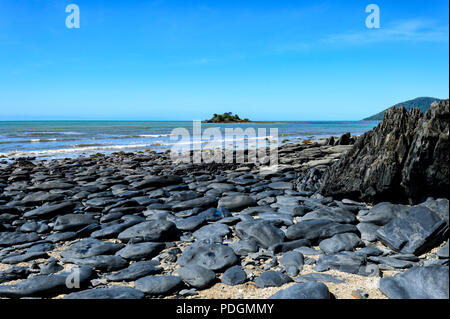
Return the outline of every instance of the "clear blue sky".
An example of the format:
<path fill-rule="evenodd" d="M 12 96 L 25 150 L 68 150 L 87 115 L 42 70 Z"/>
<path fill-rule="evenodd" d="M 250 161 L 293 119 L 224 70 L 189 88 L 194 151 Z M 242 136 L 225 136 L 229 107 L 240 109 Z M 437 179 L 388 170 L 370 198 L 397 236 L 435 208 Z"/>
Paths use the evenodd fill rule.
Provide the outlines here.
<path fill-rule="evenodd" d="M 0 5 L 0 120 L 53 119 L 106 119 L 181 120 L 204 119 L 215 113 L 230 111 L 254 120 L 358 120 L 399 102 L 420 96 L 448 98 L 449 74 L 449 0 L 408 1 L 404 0 L 330 1 L 283 0 L 263 1 L 218 1 L 163 0 L 143 1 L 110 0 L 36 1 L 1 0 Z M 367 29 L 365 6 L 376 3 L 381 9 L 381 29 Z M 68 29 L 65 25 L 67 14 L 64 9 L 71 2 L 80 7 L 80 29 Z"/>

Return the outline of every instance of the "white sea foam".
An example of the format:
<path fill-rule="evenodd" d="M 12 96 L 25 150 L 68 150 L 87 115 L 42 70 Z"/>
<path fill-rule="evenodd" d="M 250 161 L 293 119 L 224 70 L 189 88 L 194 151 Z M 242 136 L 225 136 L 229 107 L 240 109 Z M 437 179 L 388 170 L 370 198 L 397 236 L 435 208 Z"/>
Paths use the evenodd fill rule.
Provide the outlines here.
<path fill-rule="evenodd" d="M 128 145 L 118 145 L 96 146 L 90 146 L 69 148 L 46 150 L 21 151 L 16 151 L 10 152 L 0 153 L 0 156 L 4 156 L 8 157 L 17 156 L 21 157 L 30 156 L 51 156 L 71 153 L 75 153 L 80 154 L 84 152 L 93 152 L 105 150 L 129 149 L 132 148 L 142 148 L 150 146 L 149 144 L 132 144 Z"/>
<path fill-rule="evenodd" d="M 31 143 L 47 142 L 57 141 L 59 139 L 55 138 L 50 138 L 52 139 L 32 139 L 28 141 Z"/>

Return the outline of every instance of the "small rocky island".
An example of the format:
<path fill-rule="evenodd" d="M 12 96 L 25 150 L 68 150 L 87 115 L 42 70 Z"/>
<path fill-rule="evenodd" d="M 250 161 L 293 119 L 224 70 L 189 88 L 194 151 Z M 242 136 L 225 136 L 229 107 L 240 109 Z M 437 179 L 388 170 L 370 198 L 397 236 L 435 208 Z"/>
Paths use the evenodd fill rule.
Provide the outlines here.
<path fill-rule="evenodd" d="M 244 123 L 251 122 L 248 118 L 242 119 L 240 118 L 238 114 L 232 114 L 232 112 L 226 112 L 222 114 L 218 114 L 214 113 L 212 119 L 203 121 L 203 123 Z"/>

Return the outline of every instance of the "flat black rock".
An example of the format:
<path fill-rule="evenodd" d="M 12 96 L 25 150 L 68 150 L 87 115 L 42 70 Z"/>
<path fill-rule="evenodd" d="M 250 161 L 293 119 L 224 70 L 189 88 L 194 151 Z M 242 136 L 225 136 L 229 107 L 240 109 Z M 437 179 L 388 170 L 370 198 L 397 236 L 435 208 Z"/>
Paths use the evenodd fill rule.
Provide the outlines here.
<path fill-rule="evenodd" d="M 268 299 L 330 299 L 331 295 L 326 285 L 320 282 L 315 282 L 310 282 L 295 284 L 288 288 L 278 291 Z"/>
<path fill-rule="evenodd" d="M 125 242 L 138 239 L 142 241 L 163 241 L 175 239 L 178 233 L 178 231 L 174 223 L 169 221 L 163 220 L 152 220 L 137 224 L 123 231 L 118 235 L 118 239 Z"/>
<path fill-rule="evenodd" d="M 77 283 L 81 287 L 87 284 L 94 275 L 95 274 L 92 268 L 88 267 L 82 267 L 75 270 L 57 274 L 47 275 L 37 275 L 12 285 L 0 285 L 0 297 L 12 298 L 33 297 L 48 297 L 70 292 L 75 289 Z M 68 288 L 71 286 L 66 283 L 72 283 L 71 277 L 77 277 L 74 288 Z"/>
<path fill-rule="evenodd" d="M 228 209 L 232 211 L 245 209 L 245 208 L 256 205 L 256 201 L 251 197 L 247 195 L 231 195 L 222 198 L 219 200 L 218 205 L 219 208 L 224 208 Z"/>
<path fill-rule="evenodd" d="M 31 272 L 27 267 L 21 266 L 12 266 L 6 270 L 0 272 L 0 283 L 2 283 L 14 280 L 23 279 L 27 277 Z"/>
<path fill-rule="evenodd" d="M 99 240 L 91 238 L 87 238 L 76 242 L 61 252 L 61 257 L 66 259 L 83 258 L 94 257 L 92 256 L 113 254 L 119 250 L 124 247 L 123 244 L 117 244 L 109 242 Z"/>
<path fill-rule="evenodd" d="M 333 269 L 338 271 L 356 274 L 360 273 L 361 269 L 366 263 L 366 257 L 362 255 L 354 253 L 348 253 L 343 252 L 339 253 L 325 255 L 321 255 L 318 260 L 314 270 L 319 271 L 324 271 Z"/>
<path fill-rule="evenodd" d="M 162 272 L 162 267 L 156 267 L 160 264 L 152 260 L 150 261 L 142 261 L 131 264 L 129 267 L 122 269 L 116 272 L 110 274 L 105 277 L 110 281 L 116 282 L 121 281 L 135 281 L 135 280 L 145 276 L 152 275 Z"/>
<path fill-rule="evenodd" d="M 58 216 L 55 222 L 54 229 L 54 230 L 59 231 L 77 230 L 83 227 L 97 222 L 92 215 L 82 214 L 68 214 L 66 215 Z"/>
<path fill-rule="evenodd" d="M 61 214 L 67 213 L 71 213 L 74 207 L 75 207 L 74 203 L 67 201 L 69 202 L 65 202 L 57 204 L 45 204 L 35 209 L 25 212 L 23 215 L 24 218 L 48 218 Z"/>
<path fill-rule="evenodd" d="M 131 287 L 125 287 L 118 286 L 114 287 L 104 288 L 99 288 L 89 289 L 73 293 L 67 295 L 62 299 L 143 299 L 145 295 L 140 291 Z"/>
<path fill-rule="evenodd" d="M 280 272 L 274 271 L 269 270 L 261 274 L 255 281 L 255 285 L 260 288 L 273 287 L 279 287 L 283 285 L 292 281 L 292 279 L 288 276 Z"/>
<path fill-rule="evenodd" d="M 128 262 L 124 259 L 119 256 L 113 255 L 97 255 L 92 257 L 82 258 L 71 258 L 63 259 L 64 262 L 70 262 L 75 264 L 79 266 L 86 266 L 94 268 L 95 270 L 104 271 L 108 272 L 122 269 L 128 266 Z"/>
<path fill-rule="evenodd" d="M 135 288 L 147 294 L 154 295 L 166 295 L 174 291 L 178 288 L 182 286 L 182 279 L 177 276 L 148 276 L 139 279 L 135 281 Z"/>
<path fill-rule="evenodd" d="M 200 244 L 196 245 L 192 245 L 183 251 L 183 253 L 178 260 L 178 264 L 181 266 L 195 265 L 196 264 L 204 267 L 211 270 L 215 271 L 219 271 L 235 264 L 238 262 L 238 258 L 231 247 L 220 244 Z"/>
<path fill-rule="evenodd" d="M 1 232 L 0 235 L 0 247 L 5 246 L 11 246 L 26 243 L 37 241 L 41 239 L 41 238 L 37 233 L 33 233 L 11 232 Z"/>
<path fill-rule="evenodd" d="M 144 242 L 142 243 L 132 244 L 128 244 L 120 250 L 116 252 L 116 255 L 128 260 L 133 260 L 150 259 L 154 257 L 165 248 L 165 244 L 162 243 Z"/>
<path fill-rule="evenodd" d="M 291 240 L 300 239 L 307 239 L 312 241 L 316 241 L 328 238 L 333 236 L 337 234 L 351 232 L 358 233 L 358 229 L 354 225 L 346 224 L 342 224 L 325 219 L 321 220 L 319 219 L 314 220 L 302 221 L 287 228 L 286 237 Z"/>
<path fill-rule="evenodd" d="M 259 220 L 261 221 L 257 221 L 241 222 L 235 225 L 235 229 L 237 236 L 241 239 L 254 239 L 259 246 L 266 249 L 270 247 L 275 245 L 280 244 L 285 241 L 285 235 L 283 231 L 276 227 L 271 223 L 267 221 Z"/>

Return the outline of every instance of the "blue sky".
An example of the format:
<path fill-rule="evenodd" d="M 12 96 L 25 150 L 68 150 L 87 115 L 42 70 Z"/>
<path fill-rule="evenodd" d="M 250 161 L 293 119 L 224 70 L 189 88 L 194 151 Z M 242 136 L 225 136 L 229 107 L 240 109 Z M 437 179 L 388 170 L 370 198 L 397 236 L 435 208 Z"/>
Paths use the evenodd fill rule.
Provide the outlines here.
<path fill-rule="evenodd" d="M 209 118 L 211 114 L 229 111 L 254 120 L 358 120 L 399 102 L 420 96 L 449 97 L 449 0 L 413 1 L 409 0 L 325 1 L 280 0 L 276 1 L 175 1 L 75 0 L 71 1 L 1 0 L 0 5 L 0 120 L 65 119 L 191 120 Z M 380 7 L 381 29 L 366 29 L 366 5 L 374 3 Z M 68 29 L 65 25 L 67 14 L 64 9 L 72 2 L 80 7 L 80 29 Z"/>

